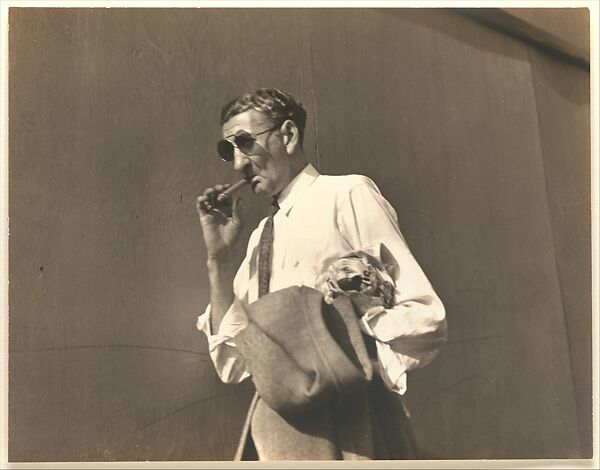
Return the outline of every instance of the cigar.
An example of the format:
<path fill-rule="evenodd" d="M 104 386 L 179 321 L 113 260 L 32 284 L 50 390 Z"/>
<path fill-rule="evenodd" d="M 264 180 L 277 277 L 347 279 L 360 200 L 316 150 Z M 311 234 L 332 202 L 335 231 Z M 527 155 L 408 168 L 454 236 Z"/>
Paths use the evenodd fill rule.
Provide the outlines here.
<path fill-rule="evenodd" d="M 235 183 L 231 186 L 222 192 L 221 194 L 230 196 L 234 193 L 236 192 L 247 184 L 249 184 L 249 180 L 248 180 L 244 178 Z"/>
<path fill-rule="evenodd" d="M 222 202 L 225 198 L 229 197 L 250 182 L 249 180 L 244 178 L 235 183 L 225 190 L 218 194 L 217 193 L 216 200 L 218 202 Z"/>

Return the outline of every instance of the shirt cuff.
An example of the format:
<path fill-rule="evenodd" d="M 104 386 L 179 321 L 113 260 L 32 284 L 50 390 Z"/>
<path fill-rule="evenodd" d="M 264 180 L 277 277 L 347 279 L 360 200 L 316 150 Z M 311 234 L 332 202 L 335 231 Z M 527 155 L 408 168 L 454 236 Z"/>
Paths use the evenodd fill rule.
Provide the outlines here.
<path fill-rule="evenodd" d="M 380 368 L 380 376 L 388 388 L 392 391 L 401 395 L 405 394 L 407 387 L 407 375 L 406 373 L 408 368 L 403 356 L 395 353 L 388 344 L 377 341 L 376 343 L 378 356 L 378 360 Z"/>
<path fill-rule="evenodd" d="M 233 338 L 248 325 L 248 319 L 246 311 L 240 301 L 236 297 L 222 319 L 217 332 L 213 335 L 211 327 L 211 304 L 207 306 L 203 314 L 198 317 L 196 327 L 205 334 L 208 340 L 209 351 L 213 351 L 219 344 L 225 343 L 230 346 L 236 346 L 233 342 Z"/>
<path fill-rule="evenodd" d="M 388 389 L 398 394 L 402 395 L 406 392 L 407 386 L 407 371 L 408 367 L 402 355 L 395 353 L 389 345 L 378 340 L 377 336 L 369 322 L 387 311 L 381 306 L 377 306 L 368 310 L 361 318 L 359 324 L 362 331 L 376 340 L 375 342 L 377 350 L 377 357 L 379 365 L 379 374 Z"/>
<path fill-rule="evenodd" d="M 360 319 L 359 325 L 362 331 L 368 335 L 372 337 L 378 339 L 373 329 L 370 324 L 370 321 L 377 317 L 386 311 L 383 306 L 376 306 L 369 309 L 364 313 Z"/>

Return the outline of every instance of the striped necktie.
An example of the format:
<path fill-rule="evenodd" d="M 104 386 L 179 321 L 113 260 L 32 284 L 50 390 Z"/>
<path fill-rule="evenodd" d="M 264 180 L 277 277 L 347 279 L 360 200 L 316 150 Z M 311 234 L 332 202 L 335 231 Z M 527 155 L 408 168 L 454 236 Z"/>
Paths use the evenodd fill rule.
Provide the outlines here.
<path fill-rule="evenodd" d="M 259 246 L 258 277 L 259 275 L 259 298 L 269 292 L 269 286 L 271 274 L 271 261 L 273 238 L 273 219 L 279 208 L 279 207 L 275 198 L 273 198 L 269 216 L 267 219 L 260 237 Z"/>

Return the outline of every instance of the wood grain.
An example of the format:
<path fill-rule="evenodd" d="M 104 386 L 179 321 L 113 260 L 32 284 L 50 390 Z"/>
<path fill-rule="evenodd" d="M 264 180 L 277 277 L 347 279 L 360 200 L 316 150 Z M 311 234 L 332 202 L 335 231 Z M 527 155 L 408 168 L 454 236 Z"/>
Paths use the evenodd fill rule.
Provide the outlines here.
<path fill-rule="evenodd" d="M 387 15 L 378 11 L 321 12 L 314 22 L 315 43 L 327 43 L 327 48 L 315 48 L 314 62 L 319 141 L 319 160 L 324 173 L 364 173 L 373 178 L 398 212 L 401 226 L 410 245 L 447 307 L 451 343 L 431 366 L 410 375 L 408 396 L 423 453 L 433 458 L 500 458 L 577 457 L 580 453 L 572 376 L 549 213 L 535 97 L 526 46 L 449 12 L 397 11 Z M 321 24 L 335 24 L 336 35 L 330 35 Z M 333 75 L 340 78 L 335 83 L 327 79 Z"/>
<path fill-rule="evenodd" d="M 312 116 L 310 75 L 294 65 L 308 60 L 309 42 L 300 16 L 291 24 L 285 11 L 268 10 L 11 9 L 11 165 L 10 169 L 11 267 L 11 353 L 10 459 L 15 460 L 215 460 L 232 458 L 252 388 L 221 385 L 206 361 L 207 346 L 203 335 L 195 330 L 195 320 L 208 303 L 205 257 L 194 199 L 207 186 L 234 179 L 233 170 L 216 157 L 215 144 L 220 137 L 219 114 L 221 105 L 233 96 L 263 86 L 281 86 L 305 101 Z M 264 213 L 265 204 L 244 193 L 247 224 L 245 239 Z M 313 133 L 310 123 L 306 143 L 310 149 Z"/>
<path fill-rule="evenodd" d="M 232 97 L 264 85 L 285 88 L 306 105 L 309 117 L 304 148 L 323 173 L 363 173 L 373 178 L 396 209 L 407 241 L 447 307 L 450 330 L 449 344 L 433 365 L 410 374 L 408 398 L 424 458 L 560 458 L 586 455 L 590 407 L 589 320 L 589 236 L 587 171 L 589 103 L 586 72 L 531 51 L 528 45 L 446 10 L 296 9 L 10 9 L 10 208 L 10 355 L 9 460 L 15 461 L 231 460 L 252 390 L 250 384 L 222 385 L 207 359 L 207 340 L 195 330 L 195 321 L 208 301 L 205 255 L 193 200 L 205 187 L 236 179 L 232 169 L 215 157 L 220 106 Z M 245 239 L 263 215 L 268 203 L 243 192 L 247 222 Z"/>

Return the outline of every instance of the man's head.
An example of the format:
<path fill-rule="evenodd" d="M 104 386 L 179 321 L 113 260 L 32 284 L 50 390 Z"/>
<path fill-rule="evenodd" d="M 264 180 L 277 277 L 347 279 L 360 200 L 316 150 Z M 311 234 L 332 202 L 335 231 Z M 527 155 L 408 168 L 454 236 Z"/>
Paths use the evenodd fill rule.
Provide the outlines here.
<path fill-rule="evenodd" d="M 306 164 L 302 146 L 303 134 L 306 121 L 306 112 L 300 103 L 296 102 L 288 93 L 277 89 L 263 89 L 247 94 L 230 102 L 222 108 L 221 121 L 224 141 L 219 142 L 219 154 L 226 160 L 233 161 L 235 169 L 241 172 L 251 180 L 253 191 L 258 194 L 277 196 Z"/>
<path fill-rule="evenodd" d="M 288 93 L 282 90 L 274 88 L 261 88 L 252 93 L 248 93 L 238 98 L 232 100 L 223 107 L 221 113 L 221 125 L 223 125 L 234 116 L 251 109 L 262 113 L 274 124 L 281 124 L 286 120 L 292 120 L 298 129 L 300 145 L 302 145 L 306 120 L 306 112 L 302 104 L 298 102 Z"/>

